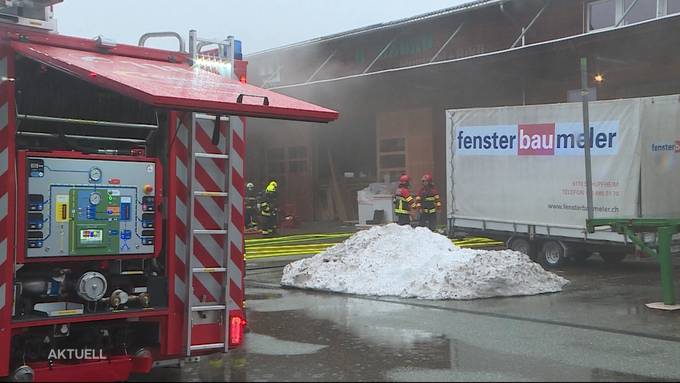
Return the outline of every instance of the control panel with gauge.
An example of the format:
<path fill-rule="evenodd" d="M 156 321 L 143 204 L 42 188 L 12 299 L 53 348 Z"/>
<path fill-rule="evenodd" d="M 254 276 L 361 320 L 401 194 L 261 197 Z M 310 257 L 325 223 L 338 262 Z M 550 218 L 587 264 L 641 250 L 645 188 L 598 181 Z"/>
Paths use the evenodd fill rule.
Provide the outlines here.
<path fill-rule="evenodd" d="M 26 156 L 27 193 L 26 198 L 26 256 L 30 258 L 41 257 L 145 254 L 153 254 L 156 235 L 156 162 L 81 159 Z"/>

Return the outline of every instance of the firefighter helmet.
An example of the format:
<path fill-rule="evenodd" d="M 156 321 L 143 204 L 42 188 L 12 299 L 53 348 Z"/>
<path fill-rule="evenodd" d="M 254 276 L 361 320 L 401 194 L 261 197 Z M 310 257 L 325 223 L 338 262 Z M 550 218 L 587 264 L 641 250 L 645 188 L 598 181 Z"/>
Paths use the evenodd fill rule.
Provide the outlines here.
<path fill-rule="evenodd" d="M 246 186 L 247 189 L 250 190 L 254 189 L 254 184 L 252 182 L 248 182 Z"/>
<path fill-rule="evenodd" d="M 428 174 L 423 175 L 422 180 L 422 182 L 432 183 L 433 179 L 431 175 L 432 174 L 426 173 Z"/>
<path fill-rule="evenodd" d="M 410 181 L 410 177 L 406 174 L 404 174 L 400 176 L 399 180 L 400 184 L 408 184 Z"/>
<path fill-rule="evenodd" d="M 278 185 L 276 181 L 271 181 L 268 185 L 266 189 L 267 192 L 275 192 L 277 189 Z"/>

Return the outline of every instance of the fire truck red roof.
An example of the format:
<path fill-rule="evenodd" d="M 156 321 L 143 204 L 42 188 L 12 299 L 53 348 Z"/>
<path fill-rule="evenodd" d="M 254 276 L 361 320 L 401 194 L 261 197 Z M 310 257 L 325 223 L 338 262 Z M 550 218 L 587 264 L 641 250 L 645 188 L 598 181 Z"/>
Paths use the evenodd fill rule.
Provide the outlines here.
<path fill-rule="evenodd" d="M 186 110 L 256 117 L 319 122 L 329 122 L 338 118 L 338 112 L 234 80 L 230 80 L 222 76 L 184 64 L 159 61 L 46 45 L 13 41 L 11 46 L 20 54 L 84 80 L 155 106 L 177 110 Z"/>

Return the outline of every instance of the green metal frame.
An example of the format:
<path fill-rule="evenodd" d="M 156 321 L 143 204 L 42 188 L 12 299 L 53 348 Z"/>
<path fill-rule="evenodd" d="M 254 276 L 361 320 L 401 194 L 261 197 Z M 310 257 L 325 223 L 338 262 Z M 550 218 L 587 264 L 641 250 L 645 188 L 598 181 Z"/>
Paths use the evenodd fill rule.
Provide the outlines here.
<path fill-rule="evenodd" d="M 680 231 L 680 219 L 640 218 L 631 219 L 621 218 L 599 218 L 587 220 L 586 225 L 588 233 L 593 233 L 596 227 L 609 226 L 616 232 L 624 235 L 628 238 L 643 251 L 647 254 L 655 258 L 659 262 L 663 295 L 663 300 L 665 305 L 676 305 L 673 276 L 673 269 L 671 257 L 671 250 L 672 236 Z M 639 233 L 656 233 L 656 244 L 655 248 L 649 246 L 636 235 Z"/>

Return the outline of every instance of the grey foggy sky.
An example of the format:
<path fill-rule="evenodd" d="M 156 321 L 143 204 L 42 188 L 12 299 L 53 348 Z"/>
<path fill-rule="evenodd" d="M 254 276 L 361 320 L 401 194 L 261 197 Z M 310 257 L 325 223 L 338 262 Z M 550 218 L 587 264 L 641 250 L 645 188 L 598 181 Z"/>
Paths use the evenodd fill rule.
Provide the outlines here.
<path fill-rule="evenodd" d="M 200 37 L 222 39 L 230 34 L 243 41 L 243 53 L 247 54 L 368 25 L 395 20 L 465 3 L 472 0 L 252 0 L 248 1 L 214 0 L 136 0 L 65 0 L 54 8 L 60 34 L 92 38 L 101 34 L 120 43 L 137 44 L 139 38 L 144 32 L 176 31 L 187 39 L 189 29 L 197 29 Z M 149 40 L 147 45 L 167 49 L 177 49 L 176 39 Z"/>

